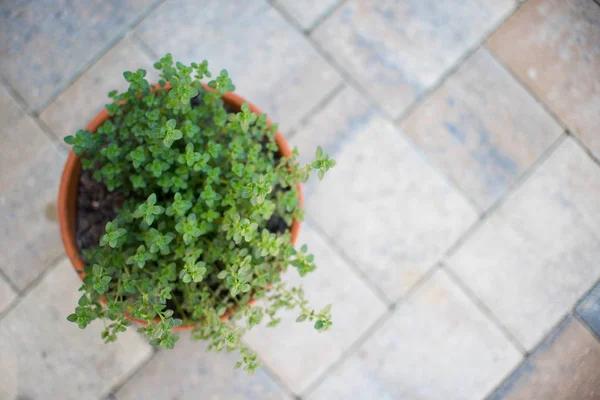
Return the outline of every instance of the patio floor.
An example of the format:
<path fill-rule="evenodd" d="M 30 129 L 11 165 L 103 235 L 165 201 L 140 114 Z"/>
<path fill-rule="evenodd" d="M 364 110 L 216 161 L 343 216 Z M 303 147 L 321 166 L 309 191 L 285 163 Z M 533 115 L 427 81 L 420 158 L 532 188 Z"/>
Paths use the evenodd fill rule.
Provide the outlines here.
<path fill-rule="evenodd" d="M 107 0 L 101 1 L 7 0 L 0 3 L 0 347 L 0 399 L 30 400 L 237 399 L 600 399 L 600 125 L 600 4 L 591 0 L 232 0 Z M 334 329 L 319 335 L 287 315 L 279 327 L 257 329 L 245 338 L 265 365 L 253 377 L 233 369 L 237 356 L 206 353 L 204 344 L 182 339 L 173 351 L 155 350 L 132 328 L 114 344 L 103 345 L 98 324 L 82 331 L 65 319 L 77 302 L 79 282 L 62 248 L 55 214 L 58 183 L 68 149 L 61 138 L 84 126 L 106 103 L 108 90 L 124 88 L 123 70 L 147 69 L 167 51 L 183 62 L 209 60 L 213 70 L 228 68 L 238 92 L 279 122 L 284 135 L 305 154 L 320 145 L 338 161 L 324 182 L 306 187 L 306 220 L 300 238 L 315 256 L 319 268 L 303 284 L 315 304 L 333 303 Z"/>

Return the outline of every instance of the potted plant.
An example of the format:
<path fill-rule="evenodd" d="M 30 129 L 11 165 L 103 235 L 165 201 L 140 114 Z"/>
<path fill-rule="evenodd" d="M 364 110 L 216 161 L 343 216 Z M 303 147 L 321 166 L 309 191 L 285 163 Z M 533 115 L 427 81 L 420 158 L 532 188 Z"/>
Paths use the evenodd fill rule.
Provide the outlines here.
<path fill-rule="evenodd" d="M 233 93 L 235 88 L 226 70 L 205 85 L 202 79 L 211 77 L 207 62 L 174 65 L 169 53 L 154 65 L 162 76 L 157 86 L 149 86 L 143 70 L 123 73 L 130 86 L 125 93 L 109 92 L 112 102 L 86 128 L 64 139 L 72 147 L 62 177 L 59 198 L 59 216 L 62 238 L 68 255 L 82 279 L 82 295 L 74 312 L 66 318 L 83 329 L 94 319 L 105 320 L 104 341 L 111 342 L 134 321 L 155 347 L 172 348 L 179 338 L 176 330 L 190 330 L 193 338 L 207 340 L 212 350 L 240 350 L 241 360 L 236 366 L 252 372 L 258 365 L 256 355 L 242 344 L 243 332 L 266 320 L 269 326 L 276 325 L 280 309 L 299 309 L 298 321 L 311 320 L 319 332 L 331 327 L 330 305 L 317 312 L 308 306 L 301 287 L 288 288 L 280 277 L 290 264 L 303 276 L 316 268 L 305 246 L 294 248 L 303 215 L 301 182 L 305 182 L 314 169 L 320 177 L 336 163 L 318 148 L 314 163 L 301 166 L 274 124 L 254 106 Z"/>

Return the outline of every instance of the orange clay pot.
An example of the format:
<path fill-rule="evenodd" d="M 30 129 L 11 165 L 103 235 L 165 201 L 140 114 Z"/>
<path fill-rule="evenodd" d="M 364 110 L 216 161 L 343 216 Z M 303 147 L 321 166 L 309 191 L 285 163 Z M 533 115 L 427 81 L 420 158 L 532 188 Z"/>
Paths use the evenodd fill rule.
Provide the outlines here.
<path fill-rule="evenodd" d="M 61 237 L 67 254 L 80 278 L 83 279 L 85 275 L 84 268 L 85 264 L 79 254 L 75 238 L 77 215 L 77 203 L 79 180 L 81 165 L 79 158 L 72 150 L 68 156 L 61 179 L 58 200 L 58 215 Z M 260 109 L 240 96 L 234 93 L 227 93 L 221 97 L 225 104 L 235 110 L 240 110 L 243 103 L 247 102 L 251 111 L 256 114 L 263 114 Z M 108 111 L 105 107 L 98 115 L 89 122 L 85 129 L 93 133 L 110 117 Z M 289 146 L 282 134 L 278 131 L 275 137 L 281 156 L 290 158 L 292 154 Z M 291 242 L 295 244 L 299 234 L 301 224 L 299 220 L 294 220 L 291 227 Z M 193 329 L 194 325 L 183 325 L 173 328 L 174 331 L 185 331 Z M 297 184 L 300 207 L 303 203 L 302 186 Z M 128 317 L 132 321 L 145 326 L 147 322 Z M 224 321 L 228 320 L 230 314 L 229 310 L 220 318 Z M 248 304 L 254 304 L 256 299 L 252 299 Z M 267 118 L 267 124 L 271 126 L 271 120 Z M 166 85 L 164 89 L 168 90 L 170 85 Z M 207 90 L 211 90 L 208 86 L 204 85 Z"/>

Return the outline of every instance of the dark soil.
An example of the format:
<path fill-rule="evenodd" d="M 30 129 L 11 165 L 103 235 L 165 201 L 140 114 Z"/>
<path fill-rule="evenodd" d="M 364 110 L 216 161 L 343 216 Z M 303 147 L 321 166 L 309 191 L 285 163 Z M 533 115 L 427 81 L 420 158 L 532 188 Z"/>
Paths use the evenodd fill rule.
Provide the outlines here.
<path fill-rule="evenodd" d="M 92 172 L 88 170 L 82 170 L 79 181 L 77 205 L 77 214 L 76 241 L 80 251 L 92 249 L 98 245 L 100 238 L 105 232 L 105 228 L 106 224 L 115 218 L 124 201 L 124 196 L 117 192 L 109 192 L 105 185 L 94 180 L 92 176 Z"/>

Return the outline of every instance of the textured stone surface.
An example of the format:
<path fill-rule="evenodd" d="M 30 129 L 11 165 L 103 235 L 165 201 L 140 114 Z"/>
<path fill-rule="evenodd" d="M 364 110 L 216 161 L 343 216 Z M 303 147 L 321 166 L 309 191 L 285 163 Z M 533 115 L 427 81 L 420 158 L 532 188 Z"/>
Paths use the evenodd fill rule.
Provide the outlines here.
<path fill-rule="evenodd" d="M 500 29 L 491 38 L 487 46 L 505 62 L 531 90 L 561 118 L 573 132 L 580 136 L 596 155 L 600 157 L 600 91 L 600 7 L 589 0 L 530 0 Z"/>
<path fill-rule="evenodd" d="M 0 88 L 0 101 L 2 105 L 2 124 L 0 124 L 0 134 L 3 142 L 0 148 L 0 255 L 0 267 L 19 288 L 23 289 L 44 269 L 61 254 L 62 248 L 56 218 L 56 199 L 64 158 L 37 125 L 14 102 L 4 90 Z"/>
<path fill-rule="evenodd" d="M 153 0 L 110 0 L 100 1 L 34 0 L 7 0 L 0 4 L 0 72 L 20 94 L 32 108 L 39 109 L 60 87 L 64 85 L 82 68 L 91 61 L 124 29 L 152 4 Z"/>
<path fill-rule="evenodd" d="M 404 293 L 431 267 L 440 259 L 444 252 L 476 219 L 476 214 L 468 203 L 432 168 L 423 160 L 392 125 L 376 113 L 353 90 L 346 88 L 302 127 L 292 141 L 310 158 L 318 144 L 337 160 L 337 165 L 321 183 L 315 180 L 306 187 L 306 211 L 326 232 L 386 294 L 391 299 L 396 299 Z"/>
<path fill-rule="evenodd" d="M 48 126 L 63 144 L 67 147 L 63 140 L 65 136 L 74 134 L 78 129 L 82 129 L 110 100 L 107 95 L 112 89 L 122 91 L 128 89 L 128 84 L 123 77 L 123 71 L 135 71 L 140 67 L 147 71 L 146 79 L 152 84 L 158 82 L 158 75 L 152 64 L 130 39 L 125 38 L 109 51 L 57 98 L 41 113 L 40 117 Z"/>
<path fill-rule="evenodd" d="M 333 371 L 325 381 L 309 398 L 316 399 L 471 399 L 481 398 L 494 387 L 520 360 L 520 354 L 475 306 L 472 302 L 447 276 L 443 271 L 437 271 L 414 295 L 400 305 L 391 320 L 387 321 L 367 342 L 338 369 Z"/>
<path fill-rule="evenodd" d="M 16 296 L 16 294 L 9 284 L 5 280 L 5 279 L 0 276 L 0 313 L 13 301 Z"/>
<path fill-rule="evenodd" d="M 331 11 L 341 0 L 304 0 L 300 1 L 296 0 L 276 0 L 277 4 L 285 9 L 304 29 L 311 29 L 319 19 L 324 17 L 326 13 Z"/>
<path fill-rule="evenodd" d="M 69 261 L 65 259 L 44 277 L 34 289 L 0 321 L 0 370 L 10 372 L 8 379 L 4 378 L 2 390 L 9 393 L 9 399 L 27 399 L 70 400 L 98 399 L 128 374 L 134 368 L 150 356 L 152 348 L 132 329 L 123 333 L 117 342 L 105 345 L 99 335 L 103 328 L 102 323 L 95 323 L 82 330 L 66 320 L 66 316 L 72 313 L 80 296 L 78 289 L 81 284 Z"/>
<path fill-rule="evenodd" d="M 474 292 L 507 327 L 526 348 L 530 349 L 561 319 L 577 300 L 600 276 L 600 208 L 600 169 L 572 139 L 567 139 L 540 167 L 517 192 L 510 196 L 499 210 L 486 221 L 466 242 L 450 260 L 450 265 Z"/>
<path fill-rule="evenodd" d="M 303 278 L 291 267 L 285 278 L 290 285 L 302 285 L 313 307 L 319 309 L 328 304 L 333 304 L 332 313 L 334 326 L 328 332 L 319 334 L 315 331 L 312 323 L 298 323 L 294 321 L 300 313 L 293 311 L 282 314 L 282 321 L 276 328 L 256 327 L 246 337 L 248 343 L 293 392 L 300 394 L 334 362 L 342 355 L 344 351 L 386 311 L 386 307 L 357 276 L 355 272 L 341 259 L 315 231 L 304 223 L 298 243 L 308 245 L 309 252 L 315 256 L 317 270 Z"/>
<path fill-rule="evenodd" d="M 25 169 L 34 161 L 41 149 L 48 145 L 49 141 L 33 120 L 26 115 L 24 111 L 9 93 L 0 85 L 0 137 L 2 141 L 0 148 L 0 180 L 4 179 L 16 174 Z"/>
<path fill-rule="evenodd" d="M 161 351 L 122 388 L 116 394 L 117 400 L 162 399 L 195 400 L 200 399 L 222 400 L 277 399 L 290 399 L 264 369 L 259 369 L 251 376 L 241 369 L 234 369 L 234 365 L 238 360 L 238 355 L 234 353 L 220 353 L 206 352 L 206 343 L 190 341 L 188 334 L 183 334 L 173 350 Z"/>
<path fill-rule="evenodd" d="M 483 49 L 476 53 L 452 76 L 401 124 L 403 129 L 453 181 L 480 206 L 485 209 L 492 205 L 519 176 L 530 167 L 561 133 L 562 129 L 506 70 Z"/>
<path fill-rule="evenodd" d="M 595 332 L 598 337 L 600 337 L 600 284 L 598 284 L 585 298 L 578 306 L 576 310 L 577 313 L 591 329 Z"/>
<path fill-rule="evenodd" d="M 434 0 L 384 1 L 367 1 L 351 0 L 338 10 L 313 33 L 315 40 L 372 95 L 376 98 L 383 109 L 393 116 L 397 116 L 426 90 L 430 87 L 467 51 L 473 46 L 514 7 L 514 0 L 498 0 L 438 1 Z"/>
<path fill-rule="evenodd" d="M 159 54 L 171 52 L 175 59 L 187 62 L 209 60 L 209 65 L 216 75 L 223 68 L 227 69 L 236 87 L 236 92 L 257 105 L 286 131 L 292 127 L 314 107 L 316 103 L 334 89 L 340 82 L 338 74 L 322 59 L 301 34 L 292 27 L 266 2 L 259 0 L 240 0 L 224 2 L 217 0 L 198 2 L 179 0 L 163 4 L 153 12 L 137 30 L 138 34 L 149 47 Z"/>
<path fill-rule="evenodd" d="M 523 365 L 519 367 L 505 383 L 491 396 L 489 400 L 595 400 L 600 398 L 600 376 L 598 372 L 600 368 L 600 343 L 574 318 L 570 317 L 562 323 L 558 330 L 548 337 Z"/>

